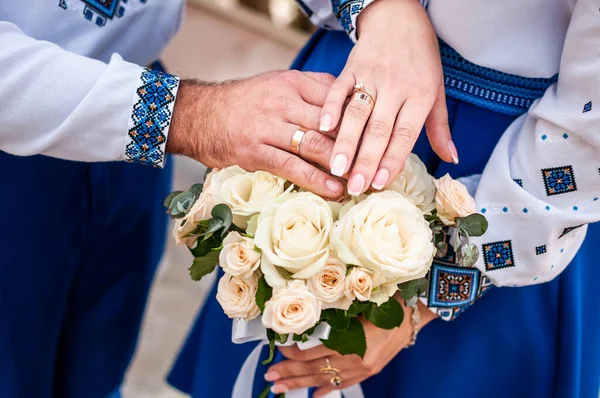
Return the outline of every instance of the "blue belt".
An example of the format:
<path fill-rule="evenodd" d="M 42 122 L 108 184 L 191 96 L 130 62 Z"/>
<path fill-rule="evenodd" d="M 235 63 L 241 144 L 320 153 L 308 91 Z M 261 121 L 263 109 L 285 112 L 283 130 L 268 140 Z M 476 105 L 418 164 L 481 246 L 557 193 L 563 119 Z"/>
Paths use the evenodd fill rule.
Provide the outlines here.
<path fill-rule="evenodd" d="M 479 66 L 468 61 L 440 39 L 440 48 L 444 74 L 446 92 L 447 96 L 456 99 L 500 113 L 512 116 L 518 116 L 526 112 L 534 101 L 542 96 L 548 87 L 557 81 L 558 75 L 548 78 L 528 78 L 501 72 L 490 68 Z"/>

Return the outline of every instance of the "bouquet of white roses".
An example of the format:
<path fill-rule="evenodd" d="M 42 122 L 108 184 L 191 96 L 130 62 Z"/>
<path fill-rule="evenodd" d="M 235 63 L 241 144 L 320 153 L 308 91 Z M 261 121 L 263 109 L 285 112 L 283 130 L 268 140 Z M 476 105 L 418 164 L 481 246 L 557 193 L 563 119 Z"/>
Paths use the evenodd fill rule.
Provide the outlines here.
<path fill-rule="evenodd" d="M 263 171 L 248 172 L 236 166 L 208 172 L 203 185 L 198 183 L 185 192 L 173 192 L 164 202 L 175 222 L 174 236 L 178 243 L 186 244 L 195 258 L 189 272 L 193 280 L 197 280 L 212 272 L 218 264 L 225 272 L 218 284 L 217 299 L 228 317 L 249 321 L 261 316 L 271 350 L 270 362 L 276 343 L 307 341 L 319 323 L 326 323 L 330 328 L 329 336 L 321 342 L 341 354 L 364 355 L 366 350 L 365 332 L 357 317 L 364 317 L 378 327 L 388 329 L 400 326 L 404 315 L 398 298 L 413 306 L 426 287 L 426 276 L 436 252 L 444 254 L 449 228 L 454 228 L 454 245 L 459 265 L 470 266 L 478 259 L 478 248 L 468 242 L 469 236 L 481 236 L 487 227 L 486 219 L 475 211 L 475 203 L 463 185 L 447 175 L 436 181 L 416 155 L 411 154 L 401 175 L 384 190 L 333 202 L 297 188 L 286 180 Z"/>

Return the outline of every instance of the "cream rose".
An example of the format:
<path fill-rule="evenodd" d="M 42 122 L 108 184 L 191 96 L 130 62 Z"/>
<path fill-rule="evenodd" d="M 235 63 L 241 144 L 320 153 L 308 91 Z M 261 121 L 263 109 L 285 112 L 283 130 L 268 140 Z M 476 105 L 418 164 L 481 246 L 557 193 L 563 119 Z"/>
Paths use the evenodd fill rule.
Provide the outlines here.
<path fill-rule="evenodd" d="M 460 217 L 465 217 L 476 212 L 476 207 L 475 202 L 464 185 L 460 182 L 452 178 L 447 174 L 434 182 L 437 189 L 435 200 L 438 215 L 441 221 L 446 225 L 454 225 L 455 218 Z"/>
<path fill-rule="evenodd" d="M 260 310 L 256 304 L 255 297 L 258 284 L 258 275 L 254 274 L 248 278 L 243 278 L 226 274 L 219 280 L 216 298 L 226 315 L 231 318 L 242 318 L 248 321 L 260 316 Z"/>
<path fill-rule="evenodd" d="M 308 287 L 316 296 L 322 300 L 323 304 L 323 309 L 334 308 L 347 310 L 353 301 L 344 296 L 345 290 L 347 266 L 338 259 L 330 257 L 327 260 L 323 269 L 307 281 Z"/>
<path fill-rule="evenodd" d="M 177 244 L 185 244 L 192 248 L 197 239 L 197 235 L 186 237 L 186 236 L 195 229 L 199 221 L 206 220 L 211 218 L 211 211 L 215 204 L 212 195 L 212 189 L 211 185 L 215 175 L 218 171 L 218 169 L 213 169 L 206 177 L 204 184 L 203 189 L 198 198 L 194 203 L 186 215 L 182 220 L 175 220 L 175 225 L 173 235 Z"/>
<path fill-rule="evenodd" d="M 435 250 L 432 240 L 432 233 L 420 210 L 408 199 L 395 191 L 385 191 L 370 195 L 363 201 L 355 205 L 338 221 L 331 234 L 332 247 L 340 260 L 347 264 L 356 265 L 367 268 L 383 277 L 385 283 L 392 281 L 398 284 L 406 281 L 423 277 L 429 270 Z"/>
<path fill-rule="evenodd" d="M 399 193 L 411 200 L 423 213 L 430 213 L 435 207 L 435 197 L 436 189 L 433 178 L 427 171 L 426 167 L 423 162 L 419 159 L 417 155 L 411 153 L 406 161 L 404 169 L 400 175 L 389 185 L 388 189 Z"/>
<path fill-rule="evenodd" d="M 246 229 L 248 220 L 252 215 L 260 213 L 266 205 L 270 204 L 276 199 L 286 193 L 290 192 L 294 188 L 291 184 L 286 188 L 286 180 L 264 171 L 248 172 L 237 166 L 233 166 L 221 170 L 216 176 L 212 185 L 211 191 L 216 203 L 225 203 L 231 208 L 233 215 L 233 223 L 242 229 Z"/>
<path fill-rule="evenodd" d="M 255 249 L 254 239 L 242 236 L 237 232 L 230 232 L 223 241 L 223 247 L 219 255 L 219 264 L 227 274 L 249 278 L 258 268 L 260 264 L 260 259 L 261 255 Z"/>
<path fill-rule="evenodd" d="M 289 195 L 265 207 L 258 218 L 255 236 L 255 245 L 262 250 L 261 270 L 270 286 L 275 287 L 283 287 L 286 282 L 285 274 L 290 273 L 292 278 L 301 279 L 309 279 L 322 270 L 329 256 L 330 233 L 333 227 L 332 212 L 326 201 L 312 193 L 304 192 Z"/>
<path fill-rule="evenodd" d="M 265 305 L 262 321 L 264 326 L 280 334 L 301 334 L 316 325 L 320 318 L 322 306 L 321 302 L 307 287 L 303 281 L 296 280 L 290 283 L 288 287 L 277 289 L 274 295 Z"/>
<path fill-rule="evenodd" d="M 345 283 L 345 294 L 348 299 L 352 300 L 357 299 L 360 301 L 368 301 L 370 300 L 373 287 L 372 271 L 365 268 L 355 267 L 351 269 Z"/>

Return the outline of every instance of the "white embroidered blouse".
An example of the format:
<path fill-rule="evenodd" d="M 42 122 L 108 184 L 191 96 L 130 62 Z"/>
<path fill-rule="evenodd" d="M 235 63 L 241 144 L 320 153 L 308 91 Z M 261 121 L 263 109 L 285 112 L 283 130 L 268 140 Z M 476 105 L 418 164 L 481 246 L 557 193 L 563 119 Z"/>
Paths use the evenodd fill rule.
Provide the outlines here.
<path fill-rule="evenodd" d="M 497 145 L 482 175 L 465 180 L 474 193 L 479 210 L 489 221 L 489 231 L 482 237 L 471 240 L 479 246 L 480 257 L 476 265 L 487 281 L 499 286 L 524 286 L 548 281 L 560 274 L 574 257 L 585 237 L 587 225 L 600 219 L 600 0 L 505 0 L 495 4 L 472 0 L 422 0 L 439 37 L 471 63 L 526 77 L 549 78 L 559 73 L 558 81 L 549 87 L 541 99 L 534 102 L 527 113 L 516 120 L 507 130 Z M 356 19 L 359 13 L 374 0 L 298 0 L 302 8 L 316 25 L 331 29 L 344 29 L 356 41 Z M 422 300 L 445 319 L 453 318 L 442 308 L 435 308 L 426 297 Z"/>
<path fill-rule="evenodd" d="M 178 29 L 183 11 L 183 0 L 158 1 L 154 0 L 107 0 L 30 0 L 0 2 L 0 91 L 4 99 L 0 108 L 0 150 L 17 155 L 41 154 L 72 160 L 99 161 L 128 160 L 161 167 L 164 161 L 164 150 L 178 85 L 178 78 L 140 67 L 157 60 L 164 47 Z"/>

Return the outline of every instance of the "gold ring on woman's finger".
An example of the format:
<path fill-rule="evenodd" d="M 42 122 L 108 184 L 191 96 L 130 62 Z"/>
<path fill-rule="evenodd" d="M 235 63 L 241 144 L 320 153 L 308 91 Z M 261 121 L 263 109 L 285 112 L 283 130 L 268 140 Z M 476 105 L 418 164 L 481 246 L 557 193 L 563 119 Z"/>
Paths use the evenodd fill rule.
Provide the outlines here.
<path fill-rule="evenodd" d="M 290 144 L 290 150 L 293 154 L 298 155 L 300 154 L 300 148 L 302 140 L 307 132 L 308 131 L 302 128 L 297 128 L 299 129 L 296 129 L 292 137 Z"/>
<path fill-rule="evenodd" d="M 322 373 L 331 374 L 337 376 L 337 375 L 340 371 L 340 370 L 334 367 L 333 368 L 330 361 L 327 357 L 325 358 L 326 366 L 320 366 L 320 367 L 319 371 Z"/>
<path fill-rule="evenodd" d="M 357 91 L 352 94 L 351 99 L 351 100 L 356 101 L 360 101 L 365 102 L 373 111 L 373 109 L 375 105 L 375 101 L 371 95 L 363 91 Z"/>
<path fill-rule="evenodd" d="M 338 387 L 342 384 L 342 380 L 340 376 L 338 374 L 330 379 L 330 383 L 334 386 Z"/>

